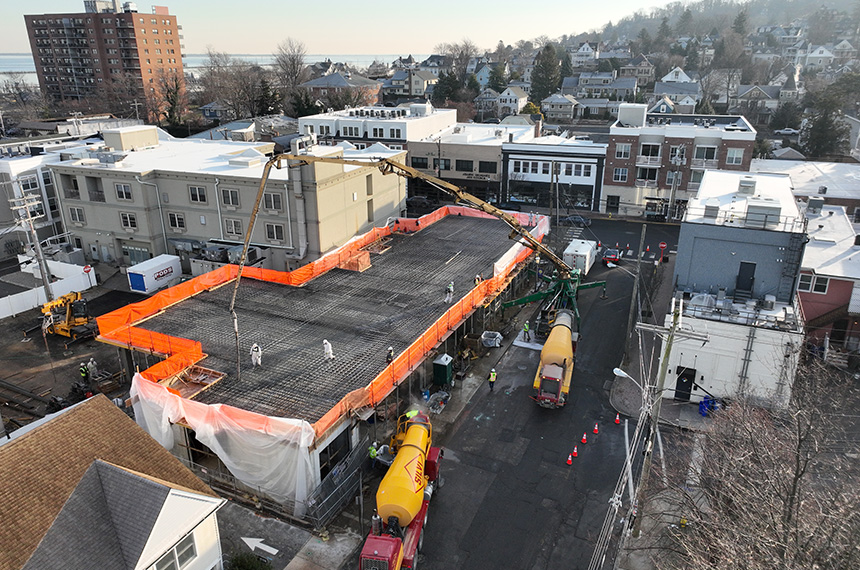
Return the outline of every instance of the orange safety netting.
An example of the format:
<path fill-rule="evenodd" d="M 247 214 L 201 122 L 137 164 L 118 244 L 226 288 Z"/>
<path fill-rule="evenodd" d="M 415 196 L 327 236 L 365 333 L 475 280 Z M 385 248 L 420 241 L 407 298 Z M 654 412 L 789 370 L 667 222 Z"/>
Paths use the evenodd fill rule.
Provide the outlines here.
<path fill-rule="evenodd" d="M 200 342 L 149 331 L 134 325 L 183 300 L 233 281 L 238 273 L 238 265 L 227 265 L 162 291 L 147 299 L 119 309 L 97 318 L 100 338 L 107 342 L 163 355 L 167 358 L 140 373 L 145 379 L 156 382 L 173 376 L 205 358 Z M 506 266 L 471 290 L 445 313 L 366 387 L 351 392 L 313 425 L 317 436 L 326 432 L 343 415 L 354 409 L 378 404 L 435 346 L 449 330 L 456 326 L 489 296 L 501 291 L 515 266 L 530 255 L 531 249 L 515 245 L 521 249 Z M 398 219 L 390 226 L 375 228 L 314 261 L 290 273 L 251 267 L 243 268 L 243 277 L 286 285 L 299 286 L 332 269 L 350 261 L 360 249 L 395 231 L 412 233 L 429 226 L 448 215 L 495 218 L 483 212 L 460 206 L 447 206 L 416 219 Z M 529 223 L 529 214 L 513 214 L 523 224 Z M 261 417 L 254 421 L 264 422 L 264 416 L 245 411 L 242 419 L 247 419 L 248 414 Z M 537 238 L 541 240 L 548 225 L 544 224 Z"/>

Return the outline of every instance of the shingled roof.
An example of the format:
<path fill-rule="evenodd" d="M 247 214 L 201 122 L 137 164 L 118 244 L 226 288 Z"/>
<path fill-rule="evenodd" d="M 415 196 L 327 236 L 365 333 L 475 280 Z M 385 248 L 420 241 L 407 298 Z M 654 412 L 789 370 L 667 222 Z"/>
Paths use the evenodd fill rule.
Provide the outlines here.
<path fill-rule="evenodd" d="M 50 529 L 79 484 L 89 485 L 88 481 L 82 481 L 87 470 L 99 459 L 161 481 L 171 486 L 216 498 L 214 492 L 106 398 L 100 394 L 67 410 L 23 435 L 0 445 L 0 519 L 8 522 L 0 527 L 0 570 L 17 570 L 23 567 Z"/>

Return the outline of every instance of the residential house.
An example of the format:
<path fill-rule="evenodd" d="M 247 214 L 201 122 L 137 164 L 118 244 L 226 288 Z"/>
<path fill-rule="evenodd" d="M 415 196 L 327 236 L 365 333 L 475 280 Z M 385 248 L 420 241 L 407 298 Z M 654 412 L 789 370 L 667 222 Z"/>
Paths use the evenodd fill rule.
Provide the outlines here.
<path fill-rule="evenodd" d="M 560 93 L 563 95 L 567 95 L 576 96 L 579 92 L 580 75 L 579 74 L 572 76 L 563 78 Z"/>
<path fill-rule="evenodd" d="M 180 255 L 185 273 L 192 273 L 192 257 L 211 239 L 227 247 L 243 243 L 268 156 L 275 144 L 175 139 L 149 126 L 103 132 L 105 142 L 49 167 L 55 179 L 62 212 L 74 246 L 84 250 L 89 260 L 133 265 L 163 253 Z M 371 166 L 363 169 L 365 176 L 343 166 L 314 164 L 302 167 L 271 169 L 252 235 L 252 243 L 266 252 L 265 267 L 282 271 L 304 264 L 404 210 L 405 188 Z M 381 156 L 404 160 L 405 153 L 376 144 L 363 151 L 350 148 L 317 146 L 315 136 L 295 136 L 290 146 L 293 154 L 305 151 L 357 159 Z M 343 204 L 334 210 L 326 204 Z"/>
<path fill-rule="evenodd" d="M 673 114 L 679 112 L 676 108 L 677 104 L 668 97 L 664 95 L 662 98 L 651 104 L 647 112 L 655 114 Z"/>
<path fill-rule="evenodd" d="M 529 142 L 536 138 L 534 125 L 512 125 L 468 123 L 460 123 L 420 140 L 409 140 L 409 166 L 453 183 L 484 200 L 498 196 L 505 178 L 502 161 L 502 144 L 512 142 Z M 419 180 L 410 181 L 410 191 L 428 195 L 439 195 L 439 190 Z"/>
<path fill-rule="evenodd" d="M 666 362 L 661 363 L 668 371 L 663 398 L 696 402 L 707 396 L 730 399 L 749 398 L 763 406 L 781 408 L 789 401 L 804 339 L 803 320 L 794 301 L 806 238 L 806 221 L 791 192 L 791 180 L 786 176 L 708 170 L 683 217 L 674 268 L 675 298 L 674 307 L 681 315 L 683 326 L 676 331 Z M 667 328 L 672 325 L 675 316 L 668 314 L 664 321 Z"/>
<path fill-rule="evenodd" d="M 570 122 L 577 117 L 576 110 L 578 103 L 576 99 L 570 95 L 563 95 L 559 92 L 546 98 L 541 101 L 541 110 L 548 121 Z"/>
<path fill-rule="evenodd" d="M 0 526 L 0 568 L 32 570 L 88 570 L 93 568 L 210 570 L 223 568 L 216 511 L 226 502 L 104 396 L 99 395 L 11 433 L 12 440 L 0 439 L 0 474 L 4 482 L 0 495 L 0 517 L 16 523 Z"/>
<path fill-rule="evenodd" d="M 628 46 L 626 45 L 605 45 L 599 50 L 598 57 L 599 62 L 604 60 L 608 61 L 614 59 L 621 62 L 625 62 L 631 59 L 632 55 Z"/>
<path fill-rule="evenodd" d="M 567 50 L 570 56 L 572 65 L 574 69 L 593 69 L 597 67 L 600 54 L 600 47 L 598 42 L 582 42 L 577 49 L 573 49 L 571 45 Z"/>
<path fill-rule="evenodd" d="M 708 98 L 713 105 L 723 108 L 727 108 L 730 102 L 731 95 L 737 92 L 742 74 L 742 70 L 738 68 L 721 68 L 712 70 L 700 80 L 703 97 Z"/>
<path fill-rule="evenodd" d="M 789 76 L 784 85 L 739 85 L 736 94 L 730 98 L 729 112 L 742 114 L 755 124 L 769 124 L 773 114 L 779 107 L 788 102 L 797 103 L 799 94 L 793 76 Z"/>
<path fill-rule="evenodd" d="M 508 82 L 508 87 L 517 87 L 523 90 L 525 93 L 530 94 L 531 84 L 524 81 L 517 80 Z"/>
<path fill-rule="evenodd" d="M 485 86 L 473 101 L 475 105 L 475 109 L 478 114 L 478 121 L 481 122 L 488 117 L 497 117 L 498 107 L 499 93 L 491 88 Z"/>
<path fill-rule="evenodd" d="M 212 121 L 221 121 L 234 119 L 234 117 L 230 107 L 221 101 L 213 101 L 199 107 L 199 110 L 205 119 Z"/>
<path fill-rule="evenodd" d="M 779 63 L 782 59 L 782 51 L 776 48 L 766 47 L 761 47 L 750 50 L 749 56 L 753 65 L 758 66 L 765 66 L 768 68 L 773 65 Z"/>
<path fill-rule="evenodd" d="M 857 59 L 858 55 L 858 51 L 847 39 L 843 39 L 834 46 L 832 52 L 834 57 L 833 61 L 833 65 L 840 66 L 848 64 Z"/>
<path fill-rule="evenodd" d="M 797 56 L 796 63 L 802 65 L 805 70 L 815 70 L 819 71 L 825 69 L 833 64 L 835 57 L 832 51 L 825 46 L 821 45 L 810 45 L 807 48 L 805 52 L 798 52 Z"/>
<path fill-rule="evenodd" d="M 490 77 L 494 69 L 501 66 L 504 77 L 508 77 L 509 73 L 507 62 L 494 62 L 492 63 L 487 63 L 479 65 L 479 66 L 475 73 L 476 79 L 479 85 L 483 88 L 489 85 Z"/>
<path fill-rule="evenodd" d="M 413 68 L 397 69 L 391 77 L 383 83 L 383 93 L 388 97 L 427 98 L 429 86 L 437 83 L 439 78 L 431 73 L 425 72 Z"/>
<path fill-rule="evenodd" d="M 651 101 L 655 101 L 661 98 L 666 97 L 676 103 L 681 105 L 683 110 L 678 110 L 678 112 L 685 113 L 693 113 L 695 110 L 695 105 L 702 99 L 701 85 L 696 82 L 664 82 L 660 81 L 655 83 L 653 94 Z"/>
<path fill-rule="evenodd" d="M 418 64 L 411 54 L 405 58 L 400 56 L 392 62 L 391 67 L 395 70 L 412 69 L 416 68 Z"/>
<path fill-rule="evenodd" d="M 420 63 L 418 67 L 420 71 L 430 73 L 437 77 L 444 73 L 448 73 L 451 71 L 452 61 L 450 56 L 436 55 L 430 55 L 429 57 Z"/>
<path fill-rule="evenodd" d="M 622 103 L 619 108 L 618 119 L 611 127 L 604 184 L 605 204 L 601 204 L 601 211 L 662 218 L 668 210 L 679 220 L 688 200 L 695 196 L 705 172 L 712 169 L 748 171 L 757 132 L 742 115 L 648 115 L 646 105 Z"/>
<path fill-rule="evenodd" d="M 359 150 L 378 142 L 394 150 L 406 150 L 410 141 L 424 138 L 440 132 L 453 126 L 456 122 L 456 109 L 436 109 L 428 102 L 422 103 L 409 103 L 395 108 L 383 107 L 363 107 L 340 110 L 331 110 L 327 112 L 303 117 L 299 119 L 299 132 L 306 134 L 316 134 L 319 139 L 332 144 L 348 142 Z"/>
<path fill-rule="evenodd" d="M 386 63 L 375 59 L 368 68 L 366 74 L 369 79 L 383 80 L 390 77 L 393 72 L 393 68 Z"/>
<path fill-rule="evenodd" d="M 620 77 L 630 77 L 635 78 L 638 86 L 643 87 L 655 81 L 655 72 L 656 68 L 644 54 L 640 54 L 620 68 Z"/>
<path fill-rule="evenodd" d="M 638 90 L 637 82 L 635 78 L 629 77 L 616 77 L 615 71 L 610 72 L 584 72 L 580 74 L 579 79 L 577 93 L 577 98 L 599 98 L 604 97 L 616 100 L 625 100 L 634 97 Z"/>
<path fill-rule="evenodd" d="M 354 74 L 336 72 L 303 83 L 299 86 L 310 91 L 312 98 L 325 101 L 328 96 L 348 91 L 360 94 L 362 105 L 372 105 L 382 102 L 382 82 L 365 78 Z"/>
<path fill-rule="evenodd" d="M 518 114 L 525 107 L 528 102 L 528 94 L 523 90 L 518 87 L 508 87 L 499 95 L 498 102 L 498 116 L 502 117 L 513 114 Z"/>
<path fill-rule="evenodd" d="M 677 66 L 668 73 L 660 79 L 660 82 L 665 83 L 677 82 L 684 83 L 689 83 L 693 82 L 690 76 L 685 73 L 684 70 Z"/>
<path fill-rule="evenodd" d="M 824 345 L 831 349 L 857 350 L 860 345 L 860 256 L 856 255 L 860 248 L 858 235 L 843 206 L 825 206 L 825 197 L 809 197 L 806 210 L 808 241 L 805 249 L 797 287 L 799 300 L 806 323 L 807 338 L 817 345 Z"/>
<path fill-rule="evenodd" d="M 542 207 L 549 207 L 556 202 L 566 209 L 574 208 L 588 210 L 595 209 L 602 201 L 602 183 L 607 145 L 550 135 L 523 142 L 507 142 L 502 145 L 504 176 L 503 196 L 508 200 L 519 200 Z"/>

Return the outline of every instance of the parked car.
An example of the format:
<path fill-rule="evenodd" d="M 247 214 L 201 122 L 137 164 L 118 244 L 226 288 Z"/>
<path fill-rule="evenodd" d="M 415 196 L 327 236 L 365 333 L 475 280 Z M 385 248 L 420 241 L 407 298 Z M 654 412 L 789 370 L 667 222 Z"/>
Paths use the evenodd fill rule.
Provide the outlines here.
<path fill-rule="evenodd" d="M 496 204 L 496 207 L 503 210 L 521 212 L 524 203 L 518 202 L 508 201 L 510 202 L 503 202 Z"/>
<path fill-rule="evenodd" d="M 586 227 L 590 226 L 592 222 L 590 218 L 584 216 L 578 215 L 571 215 L 559 219 L 559 225 L 568 225 L 580 227 Z"/>
<path fill-rule="evenodd" d="M 795 136 L 799 134 L 799 130 L 792 128 L 786 128 L 774 130 L 774 134 L 788 136 Z"/>
<path fill-rule="evenodd" d="M 432 207 L 432 203 L 427 197 L 421 196 L 415 196 L 411 197 L 406 197 L 406 204 L 408 208 L 419 208 L 428 209 Z"/>
<path fill-rule="evenodd" d="M 603 254 L 602 258 L 602 262 L 605 267 L 610 263 L 617 265 L 619 264 L 621 258 L 620 255 L 620 251 L 617 249 L 606 249 Z"/>

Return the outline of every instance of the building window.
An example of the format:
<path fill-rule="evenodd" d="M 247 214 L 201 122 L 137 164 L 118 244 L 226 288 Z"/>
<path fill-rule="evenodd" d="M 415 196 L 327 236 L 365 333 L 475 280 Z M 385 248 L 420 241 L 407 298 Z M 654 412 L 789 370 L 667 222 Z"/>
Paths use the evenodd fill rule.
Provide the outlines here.
<path fill-rule="evenodd" d="M 704 171 L 700 170 L 692 170 L 691 175 L 690 182 L 693 184 L 697 184 L 701 183 L 702 179 L 703 179 Z"/>
<path fill-rule="evenodd" d="M 695 158 L 698 159 L 710 160 L 714 160 L 716 157 L 717 148 L 710 146 L 697 146 L 695 150 Z"/>
<path fill-rule="evenodd" d="M 660 157 L 660 144 L 643 143 L 641 146 L 640 155 L 647 157 Z"/>
<path fill-rule="evenodd" d="M 239 194 L 238 189 L 224 188 L 222 190 L 222 201 L 225 206 L 239 207 Z"/>
<path fill-rule="evenodd" d="M 22 192 L 35 191 L 39 189 L 38 179 L 36 175 L 30 175 L 32 176 L 20 177 L 19 180 L 19 184 Z"/>
<path fill-rule="evenodd" d="M 731 165 L 738 165 L 742 164 L 743 160 L 743 148 L 728 148 L 727 151 L 727 155 L 726 164 Z"/>
<path fill-rule="evenodd" d="M 207 203 L 206 192 L 206 188 L 202 186 L 189 186 L 190 203 Z"/>
<path fill-rule="evenodd" d="M 827 292 L 829 280 L 827 277 L 816 276 L 811 274 L 802 274 L 799 276 L 798 291 L 805 292 L 810 292 L 822 294 L 826 294 Z"/>
<path fill-rule="evenodd" d="M 472 172 L 474 169 L 473 161 L 469 160 L 455 160 L 455 166 L 456 170 L 462 172 Z"/>
<path fill-rule="evenodd" d="M 136 215 L 132 213 L 124 212 L 120 212 L 121 224 L 122 227 L 128 229 L 137 229 Z"/>
<path fill-rule="evenodd" d="M 682 180 L 682 173 L 675 171 L 668 171 L 666 175 L 666 183 L 669 187 L 673 184 L 677 174 L 677 183 L 680 188 Z"/>
<path fill-rule="evenodd" d="M 117 199 L 121 200 L 125 200 L 129 201 L 132 200 L 131 188 L 129 184 L 122 184 L 118 183 L 115 184 Z"/>
<path fill-rule="evenodd" d="M 637 180 L 642 180 L 656 182 L 658 178 L 658 168 L 643 168 L 641 167 L 637 169 Z"/>
<path fill-rule="evenodd" d="M 284 226 L 280 224 L 274 224 L 269 223 L 265 224 L 266 238 L 271 241 L 284 241 Z"/>
<path fill-rule="evenodd" d="M 282 195 L 279 193 L 270 193 L 266 192 L 263 196 L 264 209 L 269 210 L 282 210 Z"/>
<path fill-rule="evenodd" d="M 513 172 L 517 173 L 521 172 L 521 162 L 519 161 L 513 161 Z"/>
<path fill-rule="evenodd" d="M 451 170 L 451 163 L 450 159 L 441 159 L 441 167 L 440 164 L 440 159 L 434 157 L 433 166 L 434 164 L 434 169 L 439 170 Z"/>
<path fill-rule="evenodd" d="M 237 219 L 225 218 L 225 229 L 226 233 L 231 235 L 238 236 L 242 236 L 242 224 L 241 220 Z"/>
<path fill-rule="evenodd" d="M 372 130 L 372 137 L 375 138 L 383 138 L 384 136 L 384 128 L 378 128 L 374 127 Z"/>
<path fill-rule="evenodd" d="M 533 160 L 530 164 L 530 169 L 531 173 L 536 174 L 538 173 L 538 167 L 539 163 Z"/>
<path fill-rule="evenodd" d="M 169 226 L 173 229 L 183 230 L 186 229 L 185 218 L 183 214 L 168 212 L 168 218 Z"/>
<path fill-rule="evenodd" d="M 628 168 L 614 168 L 613 173 L 613 182 L 627 182 L 628 174 Z"/>
<path fill-rule="evenodd" d="M 70 218 L 71 222 L 84 224 L 86 221 L 84 212 L 83 208 L 77 207 L 70 207 L 69 212 L 70 210 Z"/>
<path fill-rule="evenodd" d="M 172 549 L 161 557 L 149 570 L 178 570 L 187 566 L 197 555 L 193 534 L 189 534 Z"/>
<path fill-rule="evenodd" d="M 675 146 L 671 146 L 669 156 L 671 160 L 676 158 L 682 159 L 686 158 L 686 147 L 679 145 Z"/>
<path fill-rule="evenodd" d="M 630 158 L 631 147 L 631 143 L 620 143 L 616 145 L 616 150 L 615 157 L 617 158 L 626 159 Z"/>
<path fill-rule="evenodd" d="M 413 168 L 424 169 L 428 169 L 428 159 L 425 157 L 411 157 L 411 165 Z"/>
<path fill-rule="evenodd" d="M 573 164 L 571 163 L 565 163 L 564 166 L 564 174 L 565 176 L 569 176 L 573 175 Z"/>
<path fill-rule="evenodd" d="M 479 172 L 482 173 L 497 174 L 497 163 L 488 161 L 479 161 Z"/>
<path fill-rule="evenodd" d="M 399 129 L 389 129 L 390 138 L 398 139 L 401 138 L 401 129 L 397 128 Z"/>

